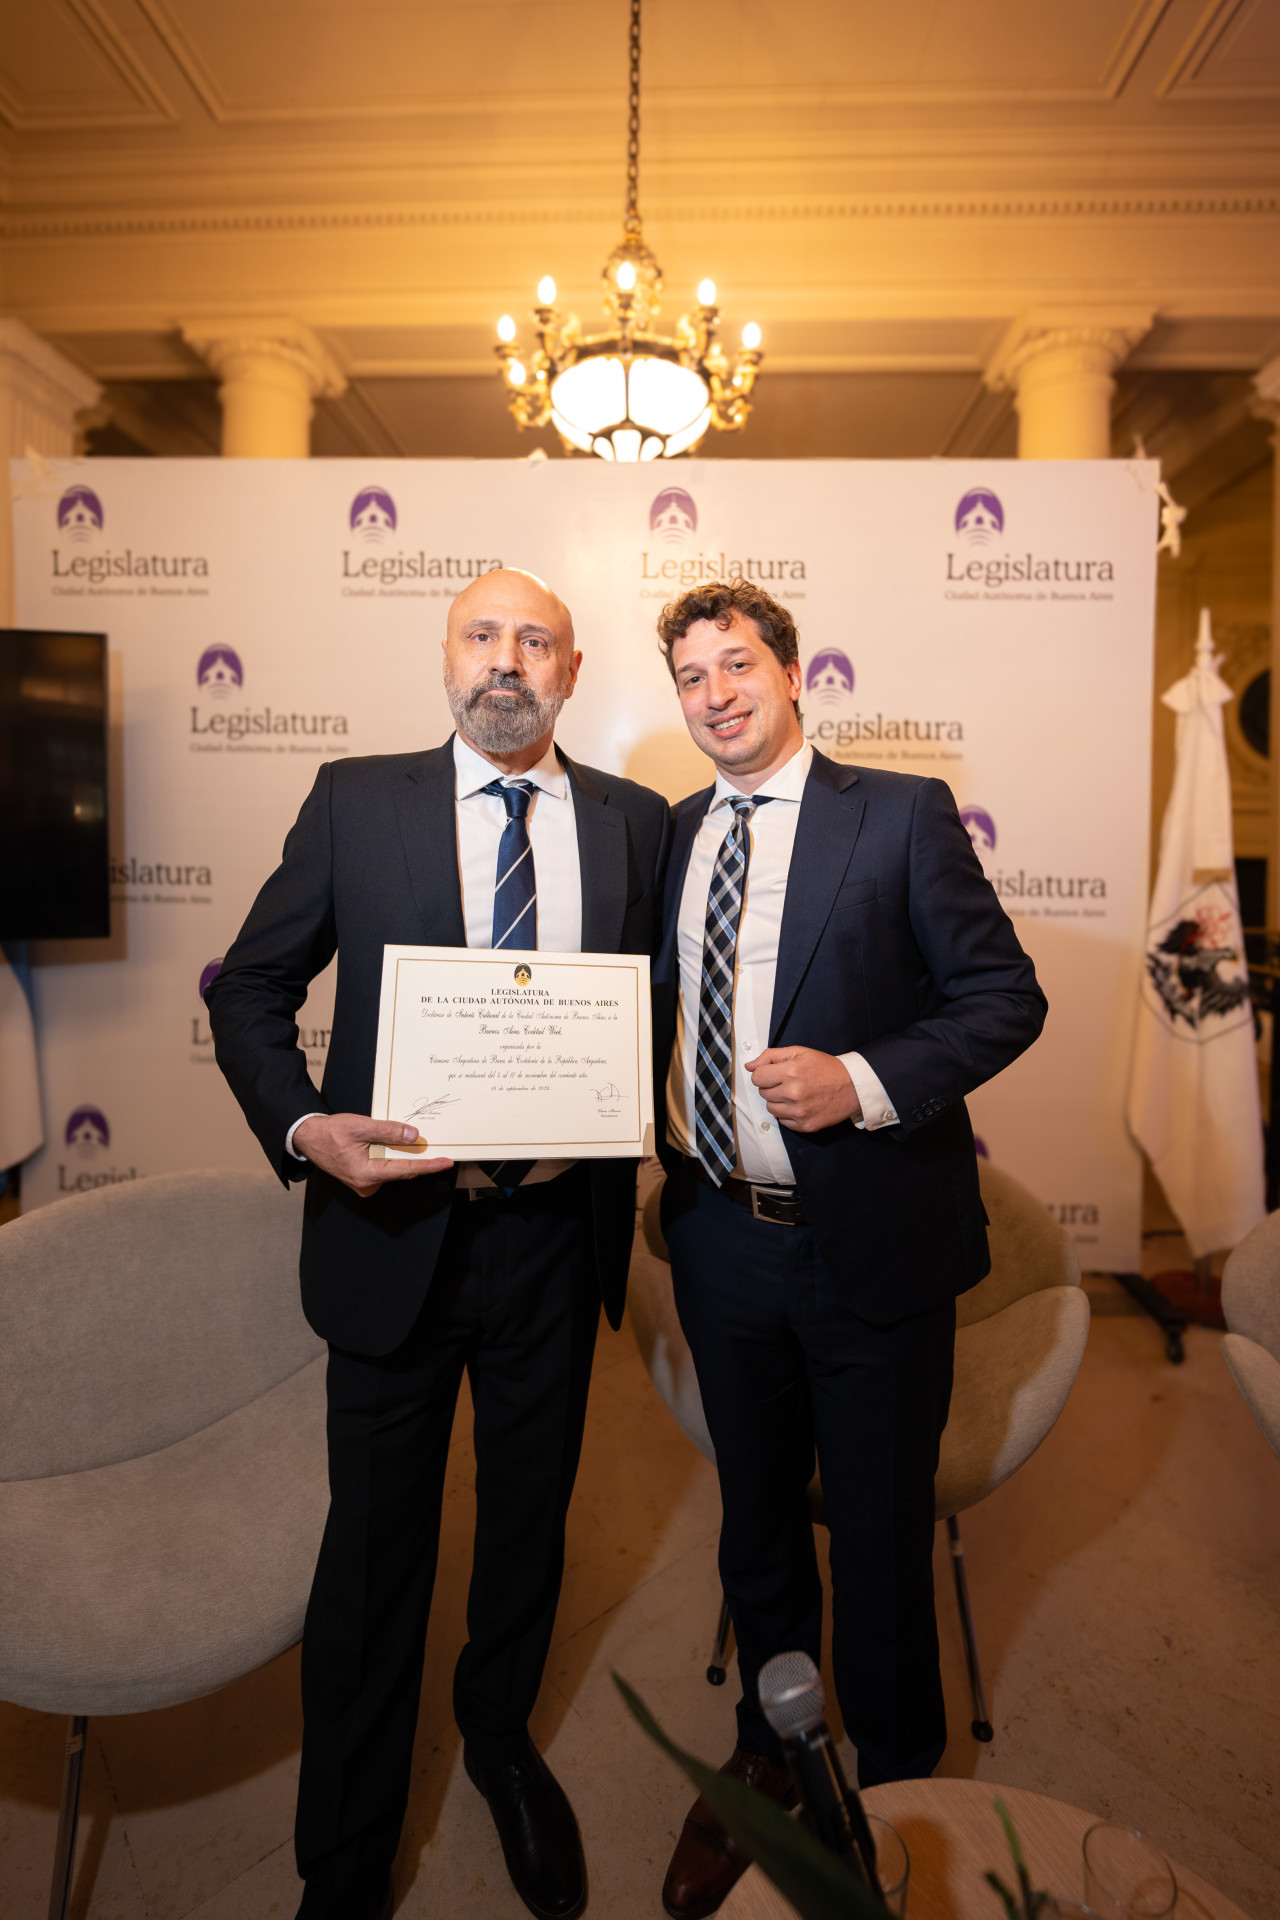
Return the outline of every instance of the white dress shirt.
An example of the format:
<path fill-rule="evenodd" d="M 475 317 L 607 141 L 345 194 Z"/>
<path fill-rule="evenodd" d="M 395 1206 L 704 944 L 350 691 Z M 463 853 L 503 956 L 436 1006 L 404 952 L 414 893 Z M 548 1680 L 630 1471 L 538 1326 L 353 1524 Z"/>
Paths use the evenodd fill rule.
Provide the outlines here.
<path fill-rule="evenodd" d="M 755 798 L 769 798 L 750 818 L 751 851 L 739 924 L 733 1013 L 734 1105 L 738 1177 L 759 1184 L 793 1186 L 795 1176 L 778 1127 L 744 1065 L 768 1047 L 782 916 L 802 797 L 812 759 L 812 747 L 807 743 L 757 790 Z M 696 1158 L 694 1086 L 707 902 L 716 859 L 735 821 L 729 798 L 742 793 L 720 773 L 709 809 L 698 828 L 683 887 L 677 926 L 680 987 L 677 1030 L 667 1088 L 669 1143 L 683 1154 Z M 897 1123 L 898 1117 L 878 1077 L 859 1053 L 838 1055 L 853 1081 L 862 1111 L 860 1126 L 870 1130 Z"/>
<path fill-rule="evenodd" d="M 577 953 L 582 949 L 582 900 L 580 865 L 572 789 L 552 744 L 541 762 L 523 774 L 507 776 L 455 734 L 454 744 L 457 850 L 467 948 L 491 949 L 494 898 L 499 848 L 508 817 L 502 797 L 481 791 L 491 782 L 529 781 L 534 787 L 527 818 L 537 889 L 537 947 L 545 951 Z M 535 1184 L 555 1177 L 575 1163 L 568 1160 L 535 1161 L 523 1184 Z M 458 1186 L 476 1188 L 494 1184 L 478 1165 L 465 1162 L 459 1166 Z M 307 1114 L 290 1127 L 285 1146 L 296 1159 L 306 1158 L 294 1151 L 293 1136 Z"/>

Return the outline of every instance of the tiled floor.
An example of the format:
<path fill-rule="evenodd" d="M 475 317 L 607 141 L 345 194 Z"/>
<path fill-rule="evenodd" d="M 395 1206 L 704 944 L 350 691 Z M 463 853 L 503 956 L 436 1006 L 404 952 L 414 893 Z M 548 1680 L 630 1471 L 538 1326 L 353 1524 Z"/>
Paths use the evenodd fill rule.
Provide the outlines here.
<path fill-rule="evenodd" d="M 952 1734 L 943 1771 L 1031 1787 L 1141 1826 L 1261 1920 L 1280 1914 L 1280 1472 L 1228 1378 L 1214 1334 L 1191 1330 L 1185 1367 L 1169 1367 L 1158 1335 L 1109 1281 L 1092 1282 L 1095 1318 L 1083 1371 L 1064 1416 L 1038 1455 L 999 1493 L 964 1519 L 965 1540 L 997 1735 L 989 1750 L 974 1744 L 946 1554 L 938 1554 L 939 1606 Z M 660 1882 L 690 1791 L 624 1716 L 609 1670 L 625 1673 L 681 1741 L 716 1761 L 732 1746 L 733 1684 L 713 1691 L 702 1679 L 717 1600 L 714 1555 L 718 1503 L 712 1471 L 679 1434 L 651 1388 L 629 1335 L 602 1335 L 558 1629 L 534 1729 L 576 1804 L 586 1841 L 595 1915 L 658 1917 Z M 77 1920 L 290 1920 L 299 1895 L 289 1843 L 299 1735 L 296 1652 L 209 1699 L 151 1716 L 92 1722 L 73 1913 Z M 455 1441 L 410 1812 L 397 1870 L 398 1913 L 418 1920 L 521 1920 L 486 1810 L 464 1776 L 449 1704 L 451 1662 L 462 1639 L 469 1528 L 469 1445 L 462 1422 Z M 44 1920 L 59 1784 L 62 1722 L 0 1707 L 0 1917 Z"/>

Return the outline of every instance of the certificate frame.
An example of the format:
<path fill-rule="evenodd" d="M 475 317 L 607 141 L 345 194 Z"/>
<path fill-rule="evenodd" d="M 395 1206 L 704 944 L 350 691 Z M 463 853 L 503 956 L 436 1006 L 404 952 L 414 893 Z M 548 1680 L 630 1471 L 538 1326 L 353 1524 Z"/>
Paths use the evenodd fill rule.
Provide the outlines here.
<path fill-rule="evenodd" d="M 371 1117 L 419 1125 L 420 1143 L 410 1148 L 370 1146 L 370 1159 L 444 1157 L 454 1160 L 637 1158 L 654 1151 L 650 957 L 642 954 L 561 953 L 538 950 L 386 945 L 384 949 Z"/>

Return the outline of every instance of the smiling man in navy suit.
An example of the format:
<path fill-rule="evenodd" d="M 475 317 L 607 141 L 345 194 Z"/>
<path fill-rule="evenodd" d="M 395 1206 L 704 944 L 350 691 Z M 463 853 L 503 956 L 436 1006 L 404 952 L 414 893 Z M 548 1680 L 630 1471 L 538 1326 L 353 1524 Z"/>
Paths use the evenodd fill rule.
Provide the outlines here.
<path fill-rule="evenodd" d="M 748 582 L 697 587 L 664 609 L 658 629 L 692 740 L 717 766 L 716 783 L 677 808 L 654 989 L 659 1148 L 668 1177 L 661 1202 L 678 1309 L 696 1367 L 723 1495 L 720 1572 L 735 1626 L 742 1688 L 736 1749 L 725 1770 L 780 1800 L 789 1796 L 781 1750 L 758 1705 L 757 1672 L 774 1653 L 799 1649 L 820 1658 L 822 1597 L 806 1493 L 817 1457 L 831 1539 L 835 1684 L 864 1785 L 930 1773 L 946 1739 L 932 1589 L 933 1483 L 951 1390 L 956 1297 L 988 1272 L 989 1258 L 966 1095 L 1013 1061 L 1039 1035 L 1047 1008 L 1030 963 L 979 863 L 948 788 L 940 780 L 835 764 L 806 744 L 800 724 L 798 636 L 790 612 Z M 713 1913 L 745 1865 L 701 1799 L 687 1819 L 662 1892 L 667 1913 L 684 1920 Z"/>
<path fill-rule="evenodd" d="M 454 1675 L 454 1706 L 468 1775 L 489 1802 L 516 1890 L 539 1920 L 567 1920 L 586 1904 L 585 1864 L 572 1808 L 526 1731 L 552 1633 L 600 1307 L 619 1326 L 634 1228 L 635 1162 L 551 1160 L 460 1165 L 438 1158 L 369 1161 L 369 1144 L 413 1142 L 417 1129 L 369 1119 L 384 944 L 650 953 L 669 828 L 666 801 L 632 782 L 573 763 L 554 744 L 554 725 L 581 666 L 569 610 L 540 580 L 515 570 L 492 570 L 451 604 L 444 653 L 444 683 L 457 730 L 442 747 L 325 765 L 207 997 L 219 1063 L 277 1174 L 307 1181 L 301 1260 L 303 1309 L 329 1345 L 328 1428 L 331 1505 L 305 1624 L 302 1655 L 304 1730 L 296 1832 L 298 1870 L 307 1883 L 299 1920 L 379 1920 L 393 1910 L 390 1872 L 405 1812 L 450 1435 L 463 1371 L 473 1400 L 477 1515 L 466 1644 Z M 331 1046 L 321 1090 L 311 1084 L 295 1018 L 308 986 L 337 952 L 339 963 Z"/>

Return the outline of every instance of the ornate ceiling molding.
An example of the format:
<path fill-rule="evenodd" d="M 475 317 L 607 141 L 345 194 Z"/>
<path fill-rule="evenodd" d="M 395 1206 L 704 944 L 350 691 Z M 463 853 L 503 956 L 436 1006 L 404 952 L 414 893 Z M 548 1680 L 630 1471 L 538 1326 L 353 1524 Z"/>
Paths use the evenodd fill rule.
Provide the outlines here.
<path fill-rule="evenodd" d="M 873 196 L 858 199 L 653 203 L 651 223 L 922 222 L 1182 218 L 1273 218 L 1280 213 L 1280 189 L 1256 191 L 1195 191 L 1056 194 Z M 15 213 L 0 217 L 0 241 L 30 241 L 221 233 L 252 233 L 450 227 L 593 225 L 616 219 L 615 202 L 595 202 L 423 205 L 178 208 L 166 210 Z"/>
<path fill-rule="evenodd" d="M 98 0 L 63 0 L 67 11 L 123 90 L 126 102 L 117 108 L 93 108 L 80 101 L 57 107 L 25 106 L 14 84 L 0 75 L 0 121 L 20 133 L 169 127 L 177 124 L 179 115 Z"/>

